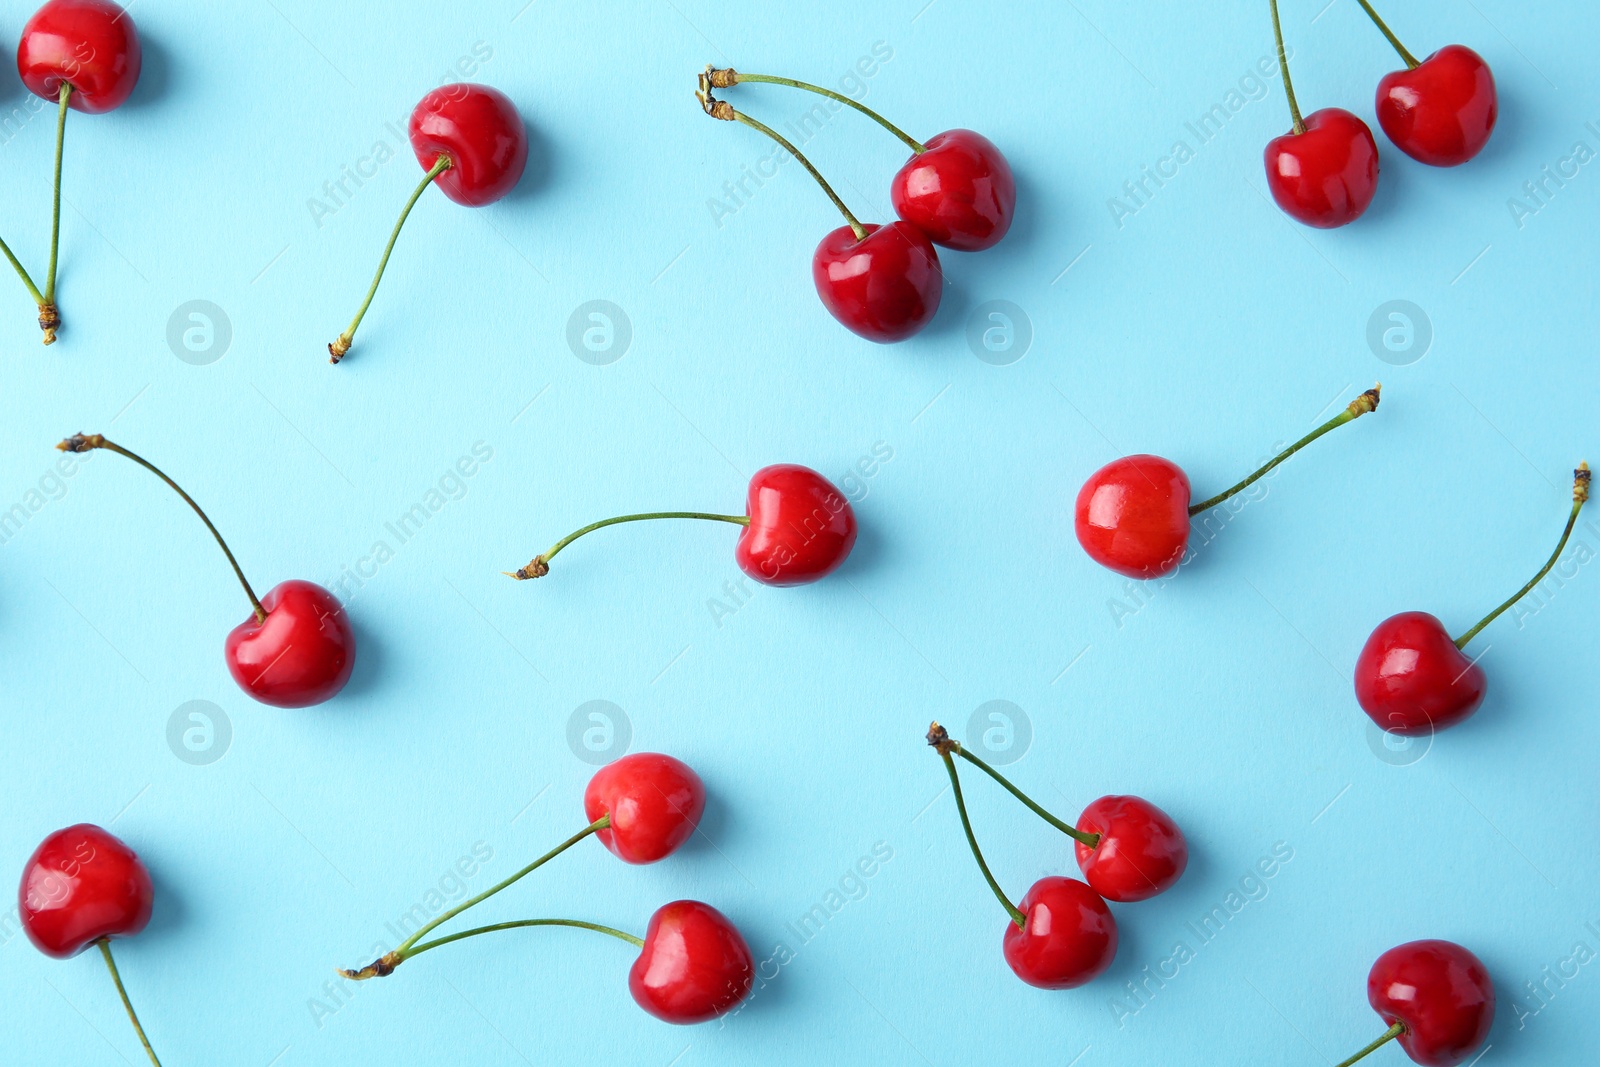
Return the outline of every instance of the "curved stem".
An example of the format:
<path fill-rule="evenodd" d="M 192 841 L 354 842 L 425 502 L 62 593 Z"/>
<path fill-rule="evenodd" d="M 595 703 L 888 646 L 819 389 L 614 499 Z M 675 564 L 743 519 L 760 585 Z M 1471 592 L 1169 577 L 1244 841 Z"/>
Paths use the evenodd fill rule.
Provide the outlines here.
<path fill-rule="evenodd" d="M 87 435 L 78 434 L 61 442 L 56 446 L 58 450 L 69 452 L 85 452 L 95 449 L 104 449 L 126 457 L 156 475 L 178 494 L 200 518 L 221 548 L 251 603 L 258 624 L 265 621 L 267 613 L 243 573 L 236 559 L 220 533 L 203 510 L 180 486 L 161 470 L 138 455 L 106 439 L 99 434 Z"/>
<path fill-rule="evenodd" d="M 925 146 L 907 134 L 880 114 L 848 96 L 813 84 L 778 76 L 738 72 L 730 69 L 726 72 L 728 85 L 747 82 L 774 84 L 800 89 L 829 98 L 853 109 L 875 121 L 906 144 L 915 154 L 920 154 L 926 150 Z"/>
<path fill-rule="evenodd" d="M 635 936 L 611 927 L 579 920 L 551 919 L 536 919 L 505 922 L 475 928 L 443 937 L 417 945 L 401 954 L 401 959 L 407 959 L 443 945 L 487 933 L 522 928 L 552 926 L 577 928 L 607 934 L 641 949 L 645 941 Z"/>
<path fill-rule="evenodd" d="M 443 171 L 451 166 L 450 157 L 441 154 L 416 188 L 404 207 L 394 227 L 366 296 L 350 324 L 334 343 L 329 344 L 330 362 L 337 364 L 349 350 L 355 335 L 376 294 L 397 241 L 411 211 L 423 193 Z"/>
<path fill-rule="evenodd" d="M 1349 1067 L 1390 1041 L 1405 1033 L 1406 1029 L 1405 1024 L 1396 1021 L 1384 1034 L 1351 1057 L 1341 1062 L 1335 1067 Z"/>
<path fill-rule="evenodd" d="M 987 763 L 971 753 L 958 742 L 951 742 L 954 752 L 981 769 L 1038 816 L 1060 831 L 1088 848 L 1096 848 L 1102 836 L 1097 833 L 1086 833 L 1063 822 L 1034 801 Z"/>
<path fill-rule="evenodd" d="M 654 512 L 625 515 L 596 522 L 575 531 L 559 541 L 544 553 L 536 557 L 526 566 L 514 572 L 501 572 L 519 581 L 540 577 L 548 572 L 548 563 L 562 550 L 576 540 L 592 532 L 609 526 L 636 521 L 663 519 L 690 519 L 719 521 L 748 527 L 750 520 L 747 516 L 697 512 Z"/>
<path fill-rule="evenodd" d="M 1410 69 L 1414 69 L 1419 66 L 1419 62 L 1411 52 L 1407 50 L 1367 0 L 1358 0 L 1359 4 L 1395 49 Z"/>
<path fill-rule="evenodd" d="M 69 99 L 74 87 L 63 80 L 59 92 L 59 106 L 55 148 L 51 246 L 42 304 L 54 304 L 56 284 L 60 223 L 61 183 L 65 122 L 69 108 Z"/>
<path fill-rule="evenodd" d="M 1018 928 L 1026 930 L 1026 919 L 1022 912 L 1013 904 L 1000 888 L 983 857 L 970 823 L 954 761 L 948 753 L 941 751 L 940 755 L 948 771 L 957 807 L 970 848 L 980 870 L 994 894 Z"/>
<path fill-rule="evenodd" d="M 1351 402 L 1343 412 L 1323 424 L 1293 444 L 1246 478 L 1223 492 L 1188 509 L 1190 517 L 1196 516 L 1225 501 L 1245 489 L 1311 443 L 1332 430 L 1377 409 L 1379 402 L 1382 383 L 1365 392 Z"/>
<path fill-rule="evenodd" d="M 101 938 L 96 942 L 134 1029 L 150 1061 L 157 1067 L 162 1067 L 143 1029 L 129 998 L 112 955 L 108 938 Z"/>
<path fill-rule="evenodd" d="M 0 251 L 10 263 L 15 270 L 36 304 L 43 308 L 46 303 L 44 297 L 28 273 L 4 240 L 0 238 Z"/>
<path fill-rule="evenodd" d="M 1539 584 L 1548 574 L 1558 561 L 1572 533 L 1579 515 L 1588 497 L 1590 472 L 1586 462 L 1575 471 L 1574 502 L 1564 530 L 1553 554 L 1540 570 L 1516 593 L 1454 642 L 1458 649 L 1462 649 L 1482 630 Z"/>
<path fill-rule="evenodd" d="M 1272 20 L 1280 69 L 1286 95 L 1293 122 L 1293 131 L 1299 135 L 1307 131 L 1293 89 L 1279 15 L 1277 0 L 1270 0 Z"/>

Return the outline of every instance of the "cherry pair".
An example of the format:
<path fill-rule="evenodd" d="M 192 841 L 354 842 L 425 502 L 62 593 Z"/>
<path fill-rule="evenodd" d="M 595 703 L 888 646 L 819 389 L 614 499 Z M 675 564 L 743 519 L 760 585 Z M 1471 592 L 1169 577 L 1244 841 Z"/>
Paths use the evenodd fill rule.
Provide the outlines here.
<path fill-rule="evenodd" d="M 1378 121 L 1391 141 L 1412 158 L 1431 166 L 1457 166 L 1475 157 L 1487 143 L 1498 118 L 1497 92 L 1491 71 L 1480 55 L 1462 45 L 1448 45 L 1420 62 L 1405 48 L 1367 0 L 1357 0 L 1404 61 L 1407 69 L 1386 74 L 1379 82 L 1376 104 Z M 1316 228 L 1335 228 L 1352 222 L 1364 213 L 1376 193 L 1379 171 L 1379 152 L 1370 128 L 1359 117 L 1341 108 L 1325 108 L 1302 118 L 1291 82 L 1276 1 L 1272 0 L 1272 15 L 1281 72 L 1293 123 L 1292 132 L 1269 141 L 1265 154 L 1268 185 L 1277 204 L 1294 219 Z"/>
<path fill-rule="evenodd" d="M 887 344 L 904 340 L 920 332 L 933 319 L 942 297 L 943 275 L 935 245 L 966 252 L 990 249 L 1008 233 L 1014 214 L 1017 188 L 1007 160 L 992 142 L 972 130 L 954 129 L 919 142 L 874 111 L 846 95 L 793 79 L 708 67 L 700 77 L 699 98 L 705 111 L 715 119 L 739 122 L 768 136 L 803 165 L 837 207 L 848 223 L 824 236 L 812 258 L 813 281 L 823 305 L 844 327 L 871 341 Z M 899 220 L 884 226 L 860 223 L 818 171 L 795 146 L 777 132 L 713 96 L 713 90 L 730 88 L 742 83 L 780 84 L 818 94 L 870 117 L 906 144 L 914 154 L 892 178 L 890 196 Z"/>
<path fill-rule="evenodd" d="M 728 1012 L 747 996 L 753 983 L 754 965 L 747 943 L 734 925 L 718 910 L 698 901 L 680 900 L 662 906 L 651 916 L 643 939 L 617 929 L 579 920 L 541 919 L 497 923 L 423 941 L 429 932 L 505 889 L 592 834 L 627 864 L 650 864 L 670 856 L 695 832 L 706 803 L 704 783 L 690 767 L 671 756 L 638 752 L 599 769 L 584 792 L 584 808 L 589 824 L 576 834 L 504 880 L 426 923 L 403 943 L 363 968 L 339 972 L 354 981 L 387 976 L 406 960 L 437 947 L 487 933 L 513 929 L 550 926 L 574 927 L 607 934 L 641 949 L 628 977 L 631 995 L 643 1010 L 666 1022 L 685 1025 L 708 1021 Z"/>
<path fill-rule="evenodd" d="M 1083 985 L 1105 971 L 1114 959 L 1118 941 L 1117 927 L 1106 901 L 1133 902 L 1149 899 L 1174 885 L 1187 867 L 1188 851 L 1186 840 L 1170 816 L 1145 799 L 1131 796 L 1104 796 L 1089 804 L 1075 826 L 1068 826 L 1032 800 L 986 762 L 971 753 L 935 721 L 926 738 L 945 763 L 968 844 L 986 881 L 1010 917 L 1003 939 L 1003 954 L 1012 971 L 1027 984 L 1046 989 L 1066 989 Z M 953 756 L 959 756 L 982 770 L 1038 816 L 1074 840 L 1076 860 L 1087 882 L 1053 875 L 1035 882 L 1018 906 L 1011 903 L 988 868 L 972 830 Z"/>
<path fill-rule="evenodd" d="M 1394 947 L 1381 955 L 1368 973 L 1368 1003 L 1390 1027 L 1379 1038 L 1337 1066 L 1349 1067 L 1390 1041 L 1396 1041 L 1413 1061 L 1426 1067 L 1455 1067 L 1471 1058 L 1486 1042 L 1494 1017 L 1495 993 L 1485 967 L 1473 953 L 1458 944 L 1442 940 L 1419 940 Z"/>
<path fill-rule="evenodd" d="M 627 522 L 661 519 L 694 519 L 718 521 L 743 526 L 734 554 L 739 567 L 751 578 L 769 586 L 790 586 L 815 582 L 838 568 L 849 555 L 858 532 L 853 509 L 844 494 L 818 472 L 799 465 L 781 464 L 761 468 L 749 481 L 745 515 L 692 512 L 655 512 L 626 515 L 595 522 L 574 532 L 514 572 L 503 572 L 520 581 L 547 575 L 550 561 L 573 541 L 598 529 Z"/>
<path fill-rule="evenodd" d="M 42 291 L 2 239 L 0 247 L 38 307 L 38 321 L 45 345 L 53 344 L 62 321 L 55 301 L 60 224 L 62 162 L 66 116 L 69 109 L 95 115 L 120 107 L 130 96 L 141 72 L 141 46 L 133 20 L 123 8 L 109 0 L 48 0 L 26 23 L 18 48 L 17 61 L 22 82 L 35 94 L 58 105 L 55 147 L 51 244 L 45 283 Z"/>
<path fill-rule="evenodd" d="M 409 214 L 428 186 L 435 183 L 450 200 L 467 207 L 482 207 L 504 198 L 517 184 L 526 169 L 529 139 L 521 117 L 508 97 L 492 87 L 468 83 L 450 83 L 428 93 L 414 108 L 407 130 L 415 156 L 425 175 L 401 211 L 364 301 L 347 329 L 328 347 L 330 362 L 337 365 L 350 349 L 354 336 L 375 296 L 390 257 Z"/>

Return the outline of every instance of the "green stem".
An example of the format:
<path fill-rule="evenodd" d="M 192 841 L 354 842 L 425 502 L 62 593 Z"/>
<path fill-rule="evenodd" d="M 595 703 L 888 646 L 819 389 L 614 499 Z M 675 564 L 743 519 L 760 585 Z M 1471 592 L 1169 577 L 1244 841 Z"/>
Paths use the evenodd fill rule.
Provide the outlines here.
<path fill-rule="evenodd" d="M 1063 822 L 1034 801 L 1006 778 L 984 761 L 970 752 L 958 742 L 952 742 L 955 753 L 981 769 L 1038 816 L 1060 831 L 1086 847 L 1095 848 L 1101 840 L 1101 834 L 1083 832 Z"/>
<path fill-rule="evenodd" d="M 1270 0 L 1272 19 L 1281 74 L 1293 122 L 1293 129 L 1296 134 L 1303 134 L 1306 129 L 1293 89 L 1279 15 L 1277 0 Z"/>
<path fill-rule="evenodd" d="M 7 244 L 0 238 L 0 250 L 15 270 L 36 304 L 43 308 L 46 303 L 45 299 L 30 276 Z"/>
<path fill-rule="evenodd" d="M 961 821 L 971 850 L 979 868 L 992 891 L 1019 929 L 1026 929 L 1026 920 L 1024 914 L 1007 897 L 992 874 L 980 850 L 970 823 L 954 761 L 947 752 L 939 751 L 948 772 Z"/>
<path fill-rule="evenodd" d="M 109 940 L 104 937 L 96 941 L 128 1016 L 139 1039 L 151 1062 L 157 1067 L 162 1067 L 143 1029 L 124 986 L 110 948 Z"/>
<path fill-rule="evenodd" d="M 719 521 L 748 527 L 750 520 L 747 516 L 697 512 L 655 512 L 624 515 L 596 522 L 575 531 L 562 539 L 544 553 L 534 558 L 529 564 L 515 572 L 501 572 L 512 578 L 522 580 L 541 577 L 548 572 L 548 563 L 561 551 L 576 540 L 592 532 L 609 526 L 636 521 L 663 519 L 690 519 Z"/>
<path fill-rule="evenodd" d="M 411 211 L 423 193 L 443 171 L 451 166 L 451 159 L 446 155 L 441 154 L 416 188 L 403 209 L 393 229 L 368 292 L 358 311 L 347 328 L 334 343 L 329 344 L 330 361 L 337 364 L 349 350 L 355 335 L 376 294 L 397 241 Z"/>
<path fill-rule="evenodd" d="M 1575 474 L 1574 501 L 1569 517 L 1555 551 L 1541 569 L 1516 593 L 1454 642 L 1458 649 L 1462 649 L 1482 630 L 1539 584 L 1547 576 L 1559 559 L 1575 527 L 1576 522 L 1587 499 L 1590 477 L 1587 463 L 1580 465 Z"/>
<path fill-rule="evenodd" d="M 607 934 L 639 948 L 644 947 L 644 941 L 635 936 L 611 927 L 579 920 L 551 919 L 536 919 L 505 922 L 474 928 L 420 944 L 399 953 L 401 960 L 408 959 L 437 947 L 486 933 L 522 928 L 549 926 L 578 928 Z"/>
<path fill-rule="evenodd" d="M 1400 1036 L 1406 1032 L 1405 1024 L 1396 1021 L 1384 1034 L 1351 1057 L 1341 1062 L 1335 1067 L 1349 1067 L 1390 1041 Z"/>
<path fill-rule="evenodd" d="M 875 111 L 845 95 L 813 84 L 778 76 L 745 73 L 729 70 L 727 74 L 731 85 L 745 82 L 775 84 L 800 89 L 826 97 L 852 108 L 875 121 L 906 144 L 916 154 L 924 153 L 926 147 Z"/>
<path fill-rule="evenodd" d="M 74 87 L 63 80 L 59 92 L 59 106 L 55 148 L 51 246 L 42 304 L 54 304 L 56 285 L 61 207 L 61 181 L 65 124 L 69 106 L 69 99 Z"/>
<path fill-rule="evenodd" d="M 1419 62 L 1415 57 L 1399 40 L 1367 0 L 1358 0 L 1359 4 L 1399 54 L 1410 69 L 1414 69 L 1419 66 Z"/>
<path fill-rule="evenodd" d="M 1247 488 L 1315 440 L 1337 428 L 1378 408 L 1381 384 L 1362 394 L 1349 404 L 1345 410 L 1303 437 L 1246 478 L 1223 492 L 1207 500 L 1189 507 L 1188 512 L 1191 517 L 1199 515 L 1223 502 Z"/>
<path fill-rule="evenodd" d="M 64 440 L 56 446 L 58 450 L 69 452 L 85 452 L 95 449 L 104 449 L 126 457 L 156 475 L 178 494 L 200 518 L 221 548 L 251 603 L 258 624 L 265 621 L 268 613 L 257 597 L 225 540 L 206 514 L 188 493 L 165 473 L 147 460 L 98 434 L 88 435 L 79 434 Z"/>

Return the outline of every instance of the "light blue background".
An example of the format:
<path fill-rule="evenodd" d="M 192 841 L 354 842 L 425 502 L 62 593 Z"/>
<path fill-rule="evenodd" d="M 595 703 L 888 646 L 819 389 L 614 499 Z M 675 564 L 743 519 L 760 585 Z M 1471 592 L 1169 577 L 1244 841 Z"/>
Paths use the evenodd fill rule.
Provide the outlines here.
<path fill-rule="evenodd" d="M 251 704 L 224 673 L 220 644 L 247 607 L 203 529 L 155 480 L 113 456 L 96 456 L 0 547 L 0 667 L 8 689 L 0 866 L 9 880 L 44 834 L 80 819 L 106 824 L 147 858 L 160 897 L 150 930 L 119 948 L 125 979 L 167 1064 L 469 1063 L 1320 1064 L 1343 1057 L 1383 1029 L 1364 1001 L 1367 967 L 1390 945 L 1421 936 L 1463 941 L 1489 964 L 1503 1003 L 1484 1064 L 1577 1064 L 1600 1006 L 1600 965 L 1581 966 L 1541 1010 L 1523 989 L 1598 935 L 1594 683 L 1597 577 L 1580 565 L 1536 614 L 1499 621 L 1476 645 L 1493 680 L 1484 711 L 1425 751 L 1377 756 L 1348 674 L 1367 631 L 1394 610 L 1430 609 L 1459 632 L 1523 581 L 1551 549 L 1576 459 L 1595 456 L 1595 220 L 1600 164 L 1591 163 L 1519 227 L 1507 202 L 1582 141 L 1600 150 L 1599 20 L 1589 4 L 1438 0 L 1388 6 L 1396 31 L 1419 54 L 1458 40 L 1486 55 L 1502 90 L 1502 125 L 1479 161 L 1447 173 L 1412 163 L 1381 137 L 1382 185 L 1366 218 L 1333 234 L 1299 229 L 1266 201 L 1260 151 L 1288 122 L 1275 75 L 1135 214 L 1117 225 L 1107 204 L 1272 53 L 1266 5 L 910 1 L 692 5 L 676 0 L 357 4 L 140 2 L 147 70 L 129 107 L 68 123 L 60 344 L 43 350 L 21 287 L 1 279 L 0 509 L 28 499 L 70 431 L 102 431 L 162 464 L 207 506 L 261 590 L 292 576 L 333 584 L 382 538 L 396 551 L 349 603 L 362 646 L 354 682 L 329 706 L 291 713 Z M 707 203 L 769 152 L 755 133 L 705 119 L 690 92 L 706 61 L 836 83 L 879 41 L 893 54 L 867 82 L 867 99 L 918 136 L 969 125 L 1002 145 L 1020 181 L 1017 227 L 993 253 L 944 256 L 949 285 L 935 324 L 912 343 L 881 349 L 846 334 L 816 303 L 807 257 L 838 217 L 793 165 L 720 220 Z M 660 902 L 691 895 L 725 909 L 764 959 L 783 941 L 794 957 L 726 1027 L 670 1028 L 641 1014 L 626 995 L 627 947 L 574 931 L 516 933 L 451 947 L 333 1001 L 323 988 L 481 841 L 495 856 L 468 884 L 477 891 L 579 827 L 588 766 L 567 745 L 568 717 L 596 698 L 625 709 L 635 749 L 668 750 L 697 767 L 712 793 L 702 837 L 660 866 L 627 869 L 591 842 L 482 910 L 482 920 L 566 914 L 639 929 Z M 1122 948 L 1109 975 L 1079 992 L 1044 993 L 1018 983 L 999 954 L 1004 921 L 966 854 L 941 768 L 921 737 L 935 716 L 963 735 L 975 707 L 998 698 L 1023 708 L 1034 735 L 1013 776 L 1067 817 L 1106 791 L 1143 794 L 1178 818 L 1194 850 L 1186 879 L 1157 901 L 1116 908 Z M 529 177 L 508 201 L 477 212 L 424 196 L 350 360 L 331 370 L 322 348 L 347 322 L 418 169 L 405 149 L 318 226 L 307 203 L 361 157 L 479 42 L 493 52 L 474 77 L 509 92 L 535 131 Z M 1382 378 L 1384 408 L 1292 461 L 1173 582 L 1134 594 L 1075 546 L 1069 510 L 1084 477 L 1122 451 L 1155 451 L 1183 463 L 1203 496 Z M 863 536 L 844 570 L 808 589 L 761 590 L 718 625 L 707 603 L 736 577 L 732 531 L 691 523 L 611 530 L 574 549 L 536 586 L 499 576 L 582 522 L 642 508 L 739 509 L 747 476 L 766 462 L 802 461 L 840 480 L 878 445 L 894 456 L 852 487 Z M 2 921 L 0 1039 L 11 1062 L 137 1063 L 139 1052 L 97 960 L 46 960 Z M 1398 61 L 1351 0 L 1286 4 L 1301 103 L 1371 113 L 1374 84 Z M 995 870 L 1014 897 L 1039 875 L 1076 872 L 1062 838 L 975 778 L 972 813 Z M 806 147 L 864 218 L 882 219 L 901 148 L 864 119 L 838 115 Z M 4 237 L 42 270 L 52 124 L 47 112 L 6 130 Z M 1281 841 L 1295 857 L 1146 1004 L 1112 1005 Z M 173 710 L 195 699 L 216 702 L 232 722 L 232 747 L 209 767 L 179 761 L 165 739 Z M 1424 308 L 1435 337 L 1420 362 L 1392 367 L 1367 347 L 1368 317 L 1393 298 Z M 965 338 L 975 307 L 1010 300 L 1032 321 L 1032 349 L 1009 367 L 980 362 Z M 183 363 L 165 340 L 174 309 L 199 298 L 225 309 L 233 343 L 215 364 Z M 567 319 L 595 298 L 626 309 L 632 346 L 608 367 L 574 358 Z M 494 455 L 404 547 L 384 531 L 480 441 Z M 881 841 L 894 855 L 808 944 L 787 931 Z M 801 116 L 811 99 L 750 86 L 729 97 L 774 124 Z M 19 82 L 0 78 L 0 111 L 26 102 Z M 0 27 L 14 41 L 28 5 L 9 4 Z"/>

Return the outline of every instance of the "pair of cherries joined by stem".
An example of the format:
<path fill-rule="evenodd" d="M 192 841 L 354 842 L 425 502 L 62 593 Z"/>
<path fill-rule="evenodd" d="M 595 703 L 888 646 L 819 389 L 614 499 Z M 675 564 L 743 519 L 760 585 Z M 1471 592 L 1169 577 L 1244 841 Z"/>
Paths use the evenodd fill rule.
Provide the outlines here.
<path fill-rule="evenodd" d="M 1068 989 L 1083 985 L 1104 972 L 1114 960 L 1118 941 L 1117 925 L 1105 901 L 1134 902 L 1149 899 L 1174 885 L 1187 867 L 1188 849 L 1184 836 L 1170 816 L 1150 802 L 1134 796 L 1105 796 L 1094 801 L 1082 812 L 1075 828 L 1056 818 L 979 757 L 972 754 L 935 721 L 926 738 L 944 761 L 968 844 L 985 880 L 1010 917 L 1003 939 L 1003 955 L 1014 973 L 1027 984 L 1046 989 Z M 1056 876 L 1041 878 L 1015 906 L 999 886 L 982 855 L 968 817 L 954 756 L 959 756 L 982 770 L 1038 816 L 1074 840 L 1076 859 L 1086 881 Z"/>
<path fill-rule="evenodd" d="M 430 185 L 436 184 L 449 200 L 467 207 L 482 207 L 502 199 L 517 185 L 525 170 L 529 148 L 526 128 L 511 99 L 492 87 L 469 83 L 450 83 L 428 93 L 413 110 L 407 131 L 415 156 L 425 173 L 397 220 L 366 297 L 347 329 L 328 348 L 331 363 L 338 364 L 351 348 L 356 333 L 375 296 L 396 243 L 413 207 Z"/>
<path fill-rule="evenodd" d="M 1190 520 L 1236 496 L 1322 435 L 1377 409 L 1381 390 L 1381 384 L 1357 397 L 1342 412 L 1306 435 L 1240 482 L 1210 499 L 1191 505 L 1191 487 L 1185 472 L 1172 461 L 1151 454 L 1122 457 L 1096 471 L 1081 488 L 1075 504 L 1075 531 L 1080 544 L 1092 559 L 1117 573 L 1140 580 L 1157 578 L 1175 571 L 1185 558 L 1190 534 Z"/>
<path fill-rule="evenodd" d="M 60 222 L 62 161 L 66 118 L 69 109 L 97 115 L 125 104 L 139 79 L 142 53 L 137 30 L 126 10 L 109 0 L 49 0 L 30 18 L 23 31 L 16 56 L 21 79 L 32 93 L 57 105 L 51 243 L 45 284 L 42 291 L 9 247 L 0 239 L 0 247 L 35 302 L 44 345 L 54 344 L 61 321 L 56 295 Z"/>
<path fill-rule="evenodd" d="M 1369 970 L 1368 1003 L 1390 1027 L 1379 1038 L 1337 1066 L 1350 1067 L 1390 1041 L 1396 1041 L 1411 1059 L 1424 1067 L 1456 1067 L 1472 1058 L 1485 1043 L 1493 1021 L 1496 996 L 1486 968 L 1475 955 L 1462 946 L 1445 940 L 1421 940 L 1402 944 L 1383 953 Z"/>
<path fill-rule="evenodd" d="M 590 823 L 575 835 L 509 877 L 428 922 L 397 947 L 360 970 L 339 970 L 352 981 L 388 976 L 406 960 L 438 947 L 491 932 L 546 926 L 574 927 L 607 934 L 641 950 L 629 973 L 630 994 L 642 1009 L 665 1022 L 686 1025 L 708 1021 L 729 1012 L 748 995 L 754 980 L 754 962 L 747 944 L 733 923 L 712 906 L 693 900 L 672 901 L 653 912 L 643 939 L 617 929 L 581 920 L 543 919 L 502 922 L 425 940 L 438 927 L 505 889 L 591 835 L 630 865 L 655 863 L 674 853 L 696 830 L 707 800 L 703 782 L 689 766 L 672 757 L 651 752 L 627 755 L 597 771 L 584 792 L 584 811 Z"/>
<path fill-rule="evenodd" d="M 1475 157 L 1485 147 L 1498 119 L 1498 99 L 1492 72 L 1480 55 L 1463 45 L 1450 44 L 1421 61 L 1408 51 L 1367 0 L 1357 1 L 1405 62 L 1406 69 L 1386 74 L 1379 82 L 1376 101 L 1377 119 L 1392 143 L 1424 165 L 1455 167 Z M 1354 114 L 1341 108 L 1325 108 L 1302 118 L 1292 86 L 1276 0 L 1271 0 L 1273 25 L 1282 77 L 1293 123 L 1293 131 L 1270 141 L 1264 153 L 1268 184 L 1276 203 L 1294 219 L 1316 228 L 1336 228 L 1354 221 L 1364 213 L 1375 196 L 1379 173 L 1379 149 L 1368 125 Z"/>
<path fill-rule="evenodd" d="M 1590 493 L 1591 471 L 1585 462 L 1574 473 L 1573 505 L 1558 545 L 1545 565 L 1516 593 L 1458 639 L 1452 639 L 1441 620 L 1421 611 L 1402 612 L 1382 622 L 1371 634 L 1357 659 L 1353 683 L 1359 705 L 1381 729 L 1402 736 L 1423 736 L 1460 723 L 1477 711 L 1487 695 L 1487 675 L 1476 659 L 1463 652 L 1467 644 L 1497 618 L 1539 585 L 1558 562 Z"/>
<path fill-rule="evenodd" d="M 503 573 L 520 581 L 547 575 L 550 561 L 569 544 L 595 530 L 627 522 L 662 519 L 695 519 L 725 522 L 743 527 L 734 553 L 738 566 L 751 578 L 768 586 L 793 586 L 817 581 L 836 570 L 846 560 L 858 536 L 854 511 L 845 495 L 818 472 L 796 464 L 778 464 L 759 469 L 749 482 L 745 515 L 698 512 L 653 512 L 620 516 L 587 525 L 566 537 L 516 571 Z"/>
<path fill-rule="evenodd" d="M 57 959 L 73 958 L 92 945 L 99 950 L 141 1044 L 153 1065 L 161 1067 L 127 994 L 109 944 L 112 939 L 132 937 L 144 931 L 151 918 L 155 898 L 150 873 L 135 852 L 112 834 L 92 824 L 79 824 L 51 833 L 37 848 L 25 865 L 18 892 L 18 912 L 23 930 L 33 945 L 47 956 Z"/>
<path fill-rule="evenodd" d="M 156 475 L 179 495 L 199 517 L 222 550 L 251 603 L 253 615 L 233 629 L 225 640 L 225 660 L 235 682 L 254 700 L 277 707 L 296 708 L 324 703 L 343 689 L 354 668 L 356 645 L 354 633 L 342 604 L 327 589 L 305 580 L 285 580 L 258 598 L 224 539 L 198 504 L 171 478 L 145 459 L 97 434 L 77 434 L 57 444 L 58 450 L 79 453 L 102 449 L 124 456 Z"/>
<path fill-rule="evenodd" d="M 947 130 L 921 143 L 850 96 L 793 79 L 708 67 L 700 77 L 698 97 L 705 111 L 715 119 L 738 122 L 767 135 L 803 165 L 839 210 L 848 224 L 825 235 L 812 258 L 813 281 L 821 301 L 833 317 L 855 334 L 877 343 L 894 343 L 913 337 L 931 322 L 942 298 L 943 274 L 935 245 L 966 252 L 990 249 L 1007 234 L 1014 216 L 1017 187 L 1007 160 L 994 144 L 973 130 Z M 903 141 L 914 153 L 891 180 L 891 201 L 900 220 L 882 226 L 861 223 L 808 159 L 784 136 L 713 96 L 713 89 L 727 89 L 742 83 L 778 84 L 818 94 L 866 115 Z"/>

